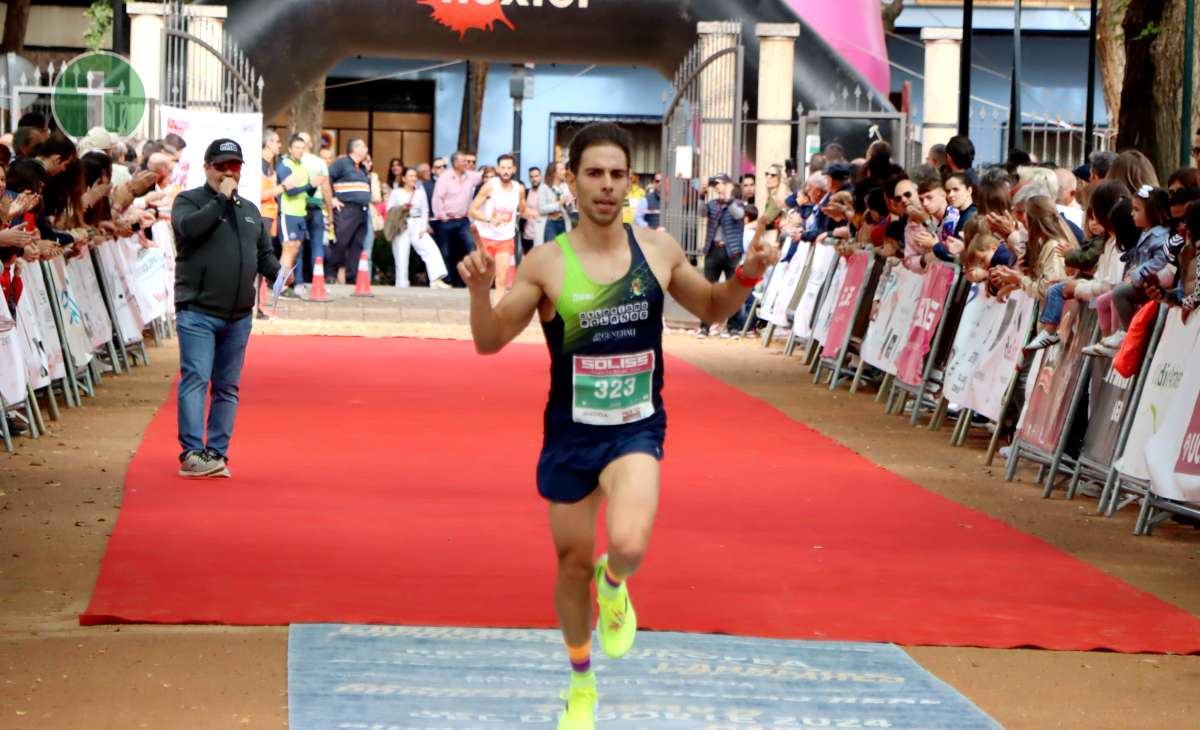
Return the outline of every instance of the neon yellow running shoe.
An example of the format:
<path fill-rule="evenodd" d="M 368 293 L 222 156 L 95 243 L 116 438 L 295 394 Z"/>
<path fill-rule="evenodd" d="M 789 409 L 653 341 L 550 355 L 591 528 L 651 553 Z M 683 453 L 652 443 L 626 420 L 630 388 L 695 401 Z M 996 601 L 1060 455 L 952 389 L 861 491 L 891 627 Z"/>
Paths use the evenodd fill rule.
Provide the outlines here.
<path fill-rule="evenodd" d="M 599 610 L 598 631 L 601 646 L 606 655 L 613 658 L 619 658 L 625 655 L 633 645 L 637 630 L 637 618 L 625 582 L 616 590 L 605 584 L 605 572 L 608 558 L 606 554 L 598 558 L 595 569 Z"/>
<path fill-rule="evenodd" d="M 561 697 L 566 701 L 566 707 L 559 717 L 556 730 L 594 730 L 595 726 L 594 713 L 597 702 L 596 686 L 594 673 L 589 672 L 583 679 L 573 674 L 569 690 L 562 693 Z"/>

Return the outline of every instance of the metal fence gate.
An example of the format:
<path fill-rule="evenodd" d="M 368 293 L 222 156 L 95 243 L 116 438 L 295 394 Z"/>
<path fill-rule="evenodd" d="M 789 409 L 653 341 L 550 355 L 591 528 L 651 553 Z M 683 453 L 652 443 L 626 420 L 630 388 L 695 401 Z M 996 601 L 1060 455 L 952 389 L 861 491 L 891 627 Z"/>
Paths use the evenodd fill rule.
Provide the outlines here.
<path fill-rule="evenodd" d="M 701 214 L 708 179 L 719 174 L 737 175 L 742 147 L 742 104 L 745 55 L 740 22 L 699 23 L 700 38 L 678 68 L 671 88 L 672 95 L 663 118 L 662 173 L 662 224 L 681 244 L 686 254 L 693 257 L 700 254 L 703 232 Z"/>
<path fill-rule="evenodd" d="M 175 107 L 223 112 L 261 112 L 264 81 L 236 42 L 211 18 L 191 12 L 191 7 L 180 0 L 172 0 L 163 32 L 163 63 L 160 98 L 164 104 Z"/>

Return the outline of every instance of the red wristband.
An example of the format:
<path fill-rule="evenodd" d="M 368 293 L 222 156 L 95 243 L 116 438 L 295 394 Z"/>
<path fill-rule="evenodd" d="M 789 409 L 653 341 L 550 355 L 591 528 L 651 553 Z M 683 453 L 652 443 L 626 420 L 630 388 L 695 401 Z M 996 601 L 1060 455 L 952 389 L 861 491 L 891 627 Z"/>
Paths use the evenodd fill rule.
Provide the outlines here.
<path fill-rule="evenodd" d="M 743 286 L 748 288 L 752 288 L 762 281 L 762 277 L 752 279 L 745 276 L 743 266 L 739 265 L 735 271 L 735 277 L 738 283 Z"/>

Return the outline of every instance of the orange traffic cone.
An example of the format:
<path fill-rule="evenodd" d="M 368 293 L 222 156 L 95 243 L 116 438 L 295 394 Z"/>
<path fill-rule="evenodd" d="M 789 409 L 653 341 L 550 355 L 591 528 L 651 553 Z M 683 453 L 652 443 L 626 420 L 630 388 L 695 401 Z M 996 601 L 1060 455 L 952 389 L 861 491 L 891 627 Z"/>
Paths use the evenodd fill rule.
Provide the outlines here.
<path fill-rule="evenodd" d="M 326 291 L 325 276 L 323 261 L 323 257 L 318 256 L 315 260 L 313 267 L 312 278 L 308 299 L 309 301 L 322 302 L 327 302 L 329 299 Z"/>
<path fill-rule="evenodd" d="M 360 256 L 356 279 L 355 290 L 351 296 L 358 297 L 374 297 L 370 290 L 370 269 L 368 253 L 364 250 Z"/>

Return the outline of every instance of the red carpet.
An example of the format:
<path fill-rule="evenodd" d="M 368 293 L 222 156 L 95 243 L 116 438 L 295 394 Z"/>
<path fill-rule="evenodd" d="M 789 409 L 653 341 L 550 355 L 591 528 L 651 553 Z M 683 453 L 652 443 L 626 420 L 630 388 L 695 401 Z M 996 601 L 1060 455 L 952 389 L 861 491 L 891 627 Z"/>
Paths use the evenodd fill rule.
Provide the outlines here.
<path fill-rule="evenodd" d="M 552 598 L 554 555 L 533 478 L 549 367 L 543 345 L 515 346 L 496 358 L 477 357 L 468 342 L 255 337 L 250 344 L 232 458 L 233 480 L 189 482 L 176 477 L 175 402 L 167 401 L 154 418 L 128 471 L 123 507 L 83 624 L 118 622 L 273 624 L 326 622 L 535 627 L 555 626 Z M 668 359 L 666 395 L 669 421 L 662 504 L 647 563 L 631 585 L 643 626 L 663 630 L 939 645 L 1200 653 L 1200 620 L 1010 527 L 927 492 L 678 359 Z M 790 445 L 772 455 L 746 453 L 746 443 Z"/>

